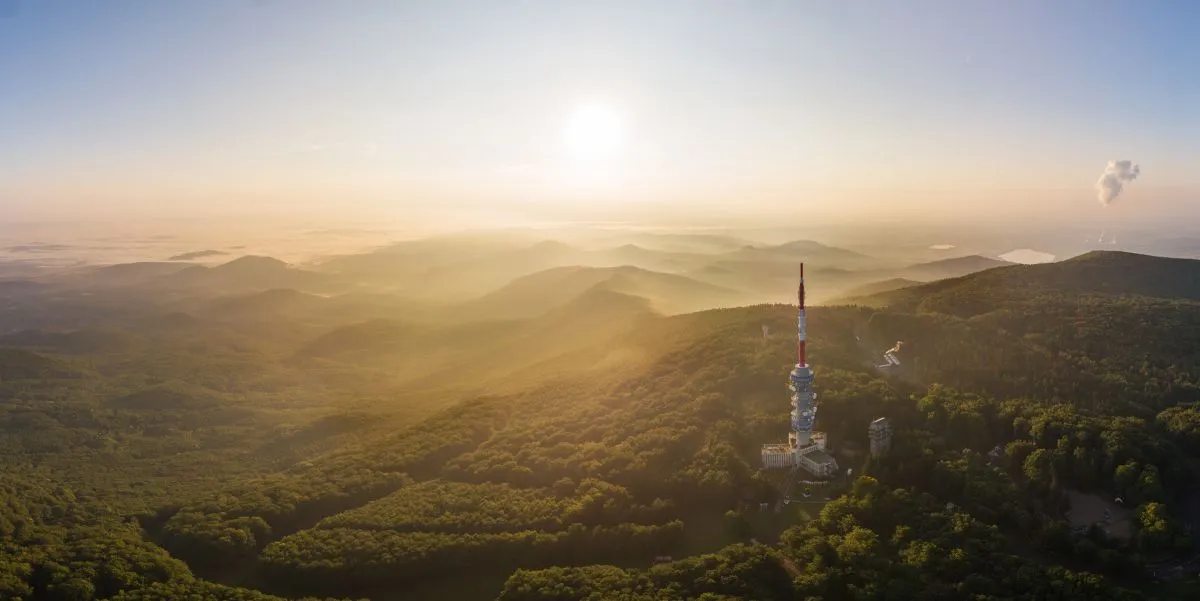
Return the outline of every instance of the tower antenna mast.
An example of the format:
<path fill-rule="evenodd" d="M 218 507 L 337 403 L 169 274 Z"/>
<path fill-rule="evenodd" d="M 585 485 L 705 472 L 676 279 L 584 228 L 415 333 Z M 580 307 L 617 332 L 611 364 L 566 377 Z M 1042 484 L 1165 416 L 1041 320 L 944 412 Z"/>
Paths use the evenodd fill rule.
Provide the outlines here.
<path fill-rule="evenodd" d="M 800 277 L 798 293 L 799 312 L 798 313 L 798 366 L 807 366 L 806 357 L 806 327 L 805 304 L 804 271 L 804 264 L 800 263 Z"/>

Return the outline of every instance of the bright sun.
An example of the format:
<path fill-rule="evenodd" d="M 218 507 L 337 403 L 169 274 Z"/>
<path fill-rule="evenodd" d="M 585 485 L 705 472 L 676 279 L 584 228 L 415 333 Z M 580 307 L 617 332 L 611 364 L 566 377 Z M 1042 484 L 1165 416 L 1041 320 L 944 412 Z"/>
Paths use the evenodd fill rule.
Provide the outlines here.
<path fill-rule="evenodd" d="M 594 161 L 613 157 L 619 149 L 621 141 L 621 119 L 617 113 L 603 104 L 588 104 L 577 107 L 570 115 L 563 130 L 563 140 L 567 150 L 573 159 L 587 161 Z"/>

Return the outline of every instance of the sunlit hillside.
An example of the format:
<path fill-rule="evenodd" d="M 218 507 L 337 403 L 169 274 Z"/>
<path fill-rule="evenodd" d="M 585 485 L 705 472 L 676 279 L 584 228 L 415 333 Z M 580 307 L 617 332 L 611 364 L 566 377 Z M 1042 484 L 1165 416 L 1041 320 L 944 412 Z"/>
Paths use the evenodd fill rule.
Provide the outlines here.
<path fill-rule="evenodd" d="M 7 324 L 39 324 L 0 336 L 0 448 L 5 449 L 6 533 L 0 588 L 10 598 L 40 600 L 69 586 L 121 591 L 114 600 L 198 594 L 220 599 L 320 596 L 389 599 L 542 599 L 610 597 L 629 591 L 648 599 L 672 589 L 745 598 L 800 599 L 874 581 L 878 570 L 900 570 L 886 590 L 1007 590 L 1016 572 L 1070 581 L 1090 598 L 1133 594 L 1146 564 L 1186 556 L 1194 464 L 1200 310 L 1186 284 L 1197 263 L 1101 252 L 1046 266 L 1006 266 L 927 284 L 895 279 L 856 290 L 880 308 L 824 306 L 809 310 L 810 348 L 821 400 L 819 421 L 839 462 L 868 478 L 833 480 L 814 500 L 760 513 L 758 504 L 781 501 L 778 478 L 759 468 L 758 445 L 786 437 L 789 410 L 784 378 L 795 358 L 794 305 L 745 303 L 743 293 L 683 275 L 640 267 L 557 266 L 520 276 L 472 299 L 436 303 L 407 295 L 387 278 L 247 258 L 209 268 L 129 267 L 5 285 Z M 1121 496 L 1157 521 L 1134 516 L 1131 539 L 1092 537 L 1086 550 L 1069 540 L 1066 494 L 1081 490 Z M 951 570 L 902 571 L 917 547 L 948 556 L 969 549 L 977 577 L 966 584 Z M 882 415 L 895 420 L 897 454 L 868 461 L 866 424 Z M 852 536 L 866 545 L 853 554 L 829 554 L 819 541 Z M 828 274 L 856 272 L 818 264 L 806 272 L 811 289 L 821 289 Z M 898 366 L 880 367 L 882 352 L 902 339 Z M 34 576 L 54 565 L 74 566 L 45 582 Z M 470 583 L 455 575 L 475 565 Z"/>
<path fill-rule="evenodd" d="M 1200 220 L 1200 2 L 748 1 L 573 2 L 266 0 L 0 1 L 0 601 L 1200 601 Z"/>

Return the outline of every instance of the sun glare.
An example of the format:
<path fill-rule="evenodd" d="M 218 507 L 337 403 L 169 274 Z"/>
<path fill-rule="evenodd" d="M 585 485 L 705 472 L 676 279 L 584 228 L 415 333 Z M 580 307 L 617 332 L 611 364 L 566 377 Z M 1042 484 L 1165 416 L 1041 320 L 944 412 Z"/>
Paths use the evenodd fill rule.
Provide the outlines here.
<path fill-rule="evenodd" d="M 570 156 L 575 160 L 592 161 L 610 158 L 617 154 L 621 143 L 621 120 L 618 114 L 610 108 L 602 104 L 588 104 L 577 107 L 569 116 L 563 131 L 563 141 Z"/>

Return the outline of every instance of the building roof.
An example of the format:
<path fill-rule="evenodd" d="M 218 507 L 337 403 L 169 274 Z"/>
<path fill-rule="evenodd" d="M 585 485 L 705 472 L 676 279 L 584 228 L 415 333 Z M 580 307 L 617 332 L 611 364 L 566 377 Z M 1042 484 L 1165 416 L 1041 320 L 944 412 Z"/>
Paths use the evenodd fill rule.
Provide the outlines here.
<path fill-rule="evenodd" d="M 834 458 L 824 451 L 819 449 L 814 448 L 814 449 L 802 453 L 804 457 L 818 464 L 826 464 L 835 462 Z"/>

